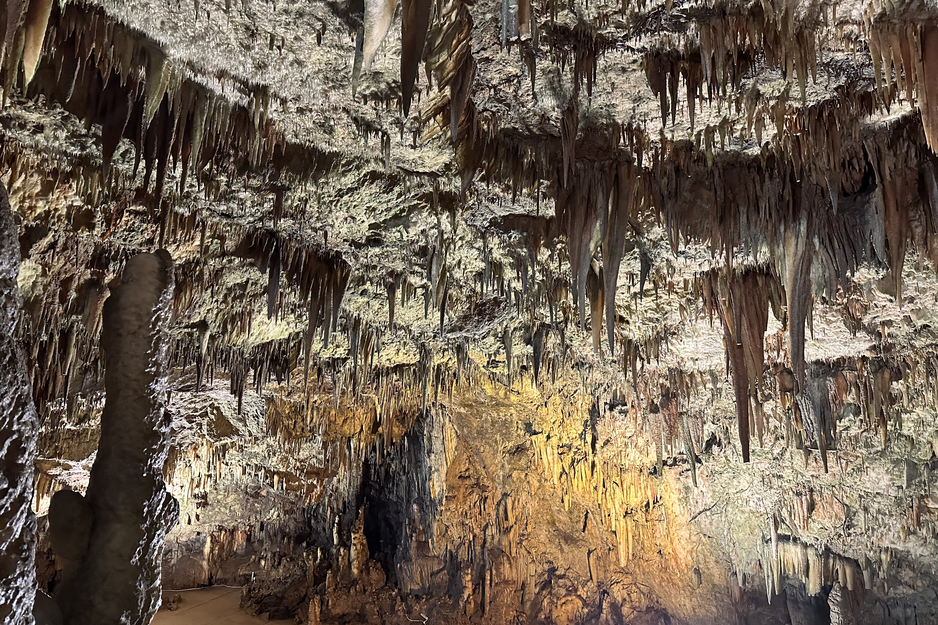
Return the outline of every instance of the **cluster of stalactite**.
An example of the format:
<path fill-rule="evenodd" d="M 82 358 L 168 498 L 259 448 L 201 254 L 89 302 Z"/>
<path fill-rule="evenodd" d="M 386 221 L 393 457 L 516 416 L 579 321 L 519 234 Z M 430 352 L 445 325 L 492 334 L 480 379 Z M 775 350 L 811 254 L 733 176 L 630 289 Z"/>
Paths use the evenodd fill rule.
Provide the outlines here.
<path fill-rule="evenodd" d="M 101 311 L 108 294 L 107 283 L 119 274 L 129 252 L 88 237 L 73 236 L 43 238 L 44 247 L 31 250 L 32 258 L 48 267 L 41 292 L 24 302 L 28 323 L 22 330 L 37 338 L 30 342 L 30 358 L 34 396 L 41 411 L 56 399 L 65 398 L 72 412 L 78 393 L 93 390 L 100 380 L 102 368 L 96 345 L 101 332 Z M 311 339 L 319 331 L 326 346 L 338 326 L 341 303 L 350 278 L 350 266 L 337 255 L 320 251 L 317 247 L 273 230 L 250 228 L 236 223 L 197 219 L 195 215 L 182 216 L 171 210 L 167 223 L 175 244 L 181 248 L 197 239 L 203 249 L 207 237 L 232 241 L 233 254 L 250 261 L 269 276 L 266 290 L 268 316 L 278 318 L 288 313 L 310 320 L 306 338 L 293 343 L 304 346 L 308 363 Z M 205 380 L 214 381 L 216 368 L 231 373 L 233 391 L 240 396 L 245 384 L 244 374 L 254 368 L 256 385 L 261 386 L 274 374 L 289 379 L 291 369 L 276 352 L 263 352 L 271 346 L 245 346 L 257 311 L 244 292 L 241 300 L 216 311 L 216 317 L 205 319 L 180 333 L 171 352 L 171 362 L 180 366 L 196 363 L 197 387 Z M 181 263 L 172 308 L 179 316 L 216 294 L 225 268 L 207 266 L 198 258 Z M 281 282 L 292 287 L 281 292 Z"/>
<path fill-rule="evenodd" d="M 657 482 L 641 464 L 633 464 L 643 456 L 639 453 L 634 459 L 623 456 L 610 460 L 597 458 L 590 450 L 594 441 L 589 440 L 588 445 L 570 450 L 570 441 L 543 433 L 531 437 L 535 466 L 557 489 L 568 512 L 578 503 L 588 508 L 587 517 L 598 518 L 601 525 L 614 534 L 619 566 L 626 566 L 640 548 L 644 534 L 652 535 L 655 531 L 652 511 L 659 502 Z"/>
<path fill-rule="evenodd" d="M 938 193 L 932 156 L 927 71 L 907 59 L 906 50 L 923 50 L 923 63 L 929 62 L 930 28 L 872 21 L 879 58 L 880 98 L 892 103 L 903 86 L 910 101 L 914 90 L 924 122 L 925 142 L 915 119 L 863 130 L 859 120 L 877 110 L 877 97 L 849 82 L 831 100 L 808 106 L 753 104 L 738 128 L 760 139 L 765 117 L 776 125 L 776 138 L 756 155 L 715 154 L 716 140 L 725 145 L 738 131 L 733 123 L 702 129 L 698 142 L 652 142 L 637 124 L 600 133 L 581 128 L 578 86 L 559 120 L 559 132 L 545 144 L 514 140 L 474 110 L 470 97 L 475 64 L 469 49 L 472 20 L 467 4 L 455 2 L 443 8 L 439 24 L 427 26 L 428 12 L 423 4 L 406 5 L 407 75 L 426 50 L 438 85 L 450 90 L 426 111 L 427 119 L 448 116 L 466 186 L 479 169 L 488 181 L 511 180 L 513 193 L 552 180 L 554 219 L 521 224 L 529 239 L 510 269 L 499 259 L 488 259 L 479 281 L 482 298 L 490 289 L 514 301 L 516 309 L 548 307 L 550 319 L 500 326 L 508 382 L 518 378 L 516 335 L 531 347 L 530 367 L 536 382 L 545 368 L 553 376 L 567 362 L 564 303 L 571 294 L 581 327 L 590 319 L 594 350 L 601 351 L 603 325 L 609 354 L 621 348 L 627 366 L 642 352 L 649 359 L 661 340 L 642 346 L 618 334 L 616 297 L 623 254 L 641 245 L 646 224 L 660 214 L 676 250 L 684 240 L 705 240 L 730 263 L 736 250 L 767 247 L 772 253 L 777 284 L 746 289 L 729 268 L 713 278 L 708 301 L 721 318 L 737 397 L 738 422 L 744 460 L 749 457 L 750 420 L 761 433 L 759 327 L 764 331 L 767 302 L 785 300 L 795 407 L 801 407 L 819 382 L 808 378 L 803 345 L 814 296 L 847 291 L 847 277 L 863 262 L 886 263 L 893 271 L 895 297 L 902 299 L 901 269 L 910 240 L 931 243 L 938 217 Z M 263 89 L 242 85 L 248 104 L 236 104 L 191 80 L 140 34 L 112 23 L 102 10 L 77 5 L 43 8 L 28 13 L 55 24 L 36 47 L 34 18 L 26 19 L 23 59 L 7 58 L 7 70 L 22 63 L 30 93 L 50 94 L 85 119 L 102 124 L 103 161 L 108 161 L 121 138 L 130 139 L 145 166 L 144 185 L 155 171 L 158 197 L 170 162 L 182 162 L 181 190 L 192 158 L 194 172 L 224 166 L 232 153 L 245 155 L 234 169 L 258 168 L 286 147 L 266 116 L 269 100 Z M 288 382 L 299 357 L 319 376 L 329 376 L 336 397 L 374 385 L 381 397 L 415 381 L 387 383 L 371 364 L 381 345 L 384 329 L 357 316 L 346 320 L 350 365 L 340 359 L 314 365 L 313 346 L 320 333 L 325 348 L 336 331 L 351 269 L 339 256 L 276 230 L 223 225 L 169 208 L 162 212 L 161 235 L 165 241 L 199 241 L 200 257 L 213 234 L 239 241 L 235 252 L 267 275 L 267 319 L 283 319 L 299 311 L 309 319 L 306 332 L 283 341 L 240 347 L 254 322 L 251 305 L 226 306 L 219 321 L 191 329 L 175 351 L 174 363 L 197 367 L 197 386 L 221 369 L 229 372 L 232 392 L 240 397 L 250 382 L 260 391 L 273 377 Z M 699 24 L 698 63 L 659 47 L 645 57 L 646 77 L 661 101 L 663 121 L 674 121 L 679 75 L 684 78 L 689 103 L 735 87 L 756 55 L 804 83 L 813 71 L 814 45 L 806 28 L 783 7 L 760 8 L 752 15 L 721 15 Z M 41 407 L 79 387 L 75 367 L 89 370 L 91 383 L 101 375 L 93 347 L 114 254 L 68 240 L 48 252 L 97 269 L 71 282 L 60 280 L 60 290 L 80 284 L 63 309 L 50 294 L 31 313 L 36 340 L 31 356 L 37 401 Z M 441 335 L 454 299 L 446 246 L 441 238 L 427 257 L 426 309 L 439 310 Z M 218 280 L 194 262 L 179 264 L 175 310 L 189 310 Z M 578 28 L 573 46 L 575 83 L 591 90 L 600 43 L 594 30 Z M 562 237 L 571 272 L 569 282 L 536 260 L 541 246 L 557 248 Z M 393 330 L 396 295 L 407 301 L 415 292 L 410 281 L 396 275 L 388 281 L 388 328 Z M 446 385 L 441 367 L 423 365 L 420 394 L 424 399 Z M 370 61 L 383 36 L 379 23 L 365 21 L 364 60 Z M 818 407 L 806 425 L 826 461 L 827 436 Z M 389 23 L 395 7 L 387 2 L 365 8 Z M 522 6 L 504 5 L 519 16 L 511 31 L 523 39 Z M 284 189 L 274 191 L 273 222 L 283 211 Z M 467 339 L 456 341 L 454 363 L 464 364 Z M 642 293 L 651 265 L 645 252 L 638 282 Z M 513 268 L 521 283 L 520 293 L 506 276 Z"/>
<path fill-rule="evenodd" d="M 450 138 L 459 145 L 465 141 L 459 139 L 471 134 L 474 126 L 475 108 L 471 98 L 472 85 L 476 72 L 476 64 L 471 52 L 471 37 L 473 21 L 468 4 L 461 0 L 450 0 L 441 7 L 438 22 L 431 26 L 426 53 L 427 64 L 431 69 L 440 93 L 425 107 L 421 114 L 424 123 L 438 118 L 447 120 Z"/>
<path fill-rule="evenodd" d="M 616 314 L 615 301 L 620 265 L 628 243 L 632 242 L 643 230 L 638 216 L 646 195 L 637 167 L 629 162 L 603 167 L 590 167 L 586 162 L 577 162 L 572 155 L 564 160 L 564 170 L 555 193 L 555 216 L 565 235 L 573 286 L 573 298 L 581 328 L 585 323 L 587 302 L 591 312 L 594 349 L 599 350 L 603 315 L 606 319 L 608 350 L 614 351 Z M 601 267 L 592 261 L 596 253 L 601 247 L 603 262 Z M 644 266 L 640 282 L 640 292 L 643 288 L 647 274 Z"/>
<path fill-rule="evenodd" d="M 927 143 L 933 150 L 938 148 L 938 85 L 933 78 L 938 70 L 938 26 L 929 20 L 910 21 L 889 13 L 873 14 L 873 4 L 868 8 L 869 34 L 869 45 L 877 91 L 880 96 L 882 105 L 888 109 L 904 95 L 907 103 L 916 105 L 921 113 Z"/>
<path fill-rule="evenodd" d="M 402 107 L 405 117 L 409 114 L 419 66 L 423 58 L 431 19 L 432 3 L 428 0 L 402 0 L 401 56 L 400 65 Z M 364 20 L 359 33 L 353 70 L 353 91 L 356 89 L 360 73 L 369 71 L 379 48 L 389 31 L 398 5 L 397 0 L 369 0 L 364 3 Z"/>
<path fill-rule="evenodd" d="M 138 188 L 152 194 L 151 218 L 160 225 L 159 244 L 172 241 L 173 205 L 178 197 L 193 194 L 192 178 L 209 199 L 217 199 L 230 184 L 221 184 L 220 178 L 261 174 L 261 190 L 274 193 L 271 215 L 275 226 L 284 212 L 285 177 L 306 176 L 332 158 L 287 138 L 269 114 L 273 99 L 270 89 L 229 74 L 208 77 L 167 57 L 160 45 L 143 33 L 120 23 L 102 8 L 80 3 L 61 6 L 39 0 L 11 5 L 3 58 L 4 98 L 8 101 L 19 92 L 29 97 L 44 96 L 88 124 L 101 125 L 101 156 L 81 155 L 77 162 L 46 162 L 59 184 L 74 180 L 87 203 L 95 206 L 108 198 L 117 199 L 116 213 L 108 216 L 113 228 L 123 215 L 124 192 Z M 44 152 L 20 155 L 14 142 L 4 141 L 4 160 L 12 159 L 14 173 L 51 158 Z M 132 172 L 112 166 L 112 158 L 124 138 L 132 144 L 134 157 Z M 174 183 L 172 201 L 162 202 L 170 180 Z M 137 175 L 142 161 L 142 178 Z"/>
<path fill-rule="evenodd" d="M 784 77 L 797 79 L 802 101 L 805 97 L 808 78 L 817 81 L 819 59 L 823 62 L 822 48 L 823 26 L 836 23 L 836 7 L 829 14 L 826 6 L 821 4 L 805 9 L 786 2 L 767 2 L 742 10 L 727 6 L 707 8 L 695 22 L 694 37 L 687 37 L 682 48 L 668 48 L 660 44 L 645 55 L 645 67 L 651 89 L 661 100 L 662 124 L 667 125 L 668 113 L 675 123 L 679 77 L 684 79 L 690 125 L 694 126 L 694 112 L 696 101 L 712 101 L 714 96 L 726 98 L 739 88 L 742 80 L 756 62 L 764 63 L 768 67 L 779 70 Z"/>
<path fill-rule="evenodd" d="M 764 337 L 767 327 L 769 307 L 769 295 L 773 285 L 777 284 L 772 277 L 758 271 L 749 271 L 740 275 L 712 272 L 710 279 L 704 287 L 704 298 L 711 311 L 716 310 L 724 329 L 724 342 L 735 393 L 739 436 L 744 463 L 750 460 L 751 413 L 755 414 L 760 442 L 764 425 L 764 417 L 760 401 L 763 371 L 765 362 Z M 827 460 L 823 441 L 821 447 L 825 465 Z"/>
<path fill-rule="evenodd" d="M 225 160 L 235 156 L 234 168 L 255 167 L 284 152 L 285 140 L 268 118 L 270 94 L 258 85 L 240 85 L 234 80 L 231 96 L 210 90 L 168 59 L 163 51 L 140 33 L 117 23 L 101 9 L 78 4 L 53 7 L 49 32 L 42 59 L 28 84 L 27 94 L 45 94 L 88 122 L 101 124 L 102 155 L 105 171 L 121 139 L 126 138 L 136 147 L 136 163 L 145 162 L 143 189 L 148 189 L 152 177 L 157 203 L 163 194 L 167 168 L 181 165 L 180 192 L 185 190 L 190 167 L 197 177 L 208 167 L 223 164 Z"/>
<path fill-rule="evenodd" d="M 712 150 L 673 143 L 653 156 L 649 169 L 637 164 L 608 164 L 576 157 L 588 145 L 589 157 L 596 157 L 596 136 L 578 135 L 576 107 L 573 100 L 561 123 L 562 164 L 556 174 L 555 204 L 557 229 L 565 236 L 571 269 L 572 291 L 582 322 L 588 301 L 597 320 L 601 309 L 614 307 L 616 266 L 624 245 L 633 245 L 642 232 L 642 219 L 650 210 L 662 213 L 676 251 L 683 241 L 704 240 L 730 261 L 735 250 L 766 245 L 771 250 L 789 320 L 792 366 L 800 389 L 805 386 L 804 332 L 814 295 L 835 296 L 839 287 L 849 289 L 848 277 L 864 262 L 884 263 L 893 269 L 895 295 L 901 300 L 901 269 L 910 239 L 928 245 L 934 233 L 932 219 L 934 164 L 913 120 L 860 133 L 859 118 L 875 109 L 871 91 L 848 97 L 846 88 L 840 95 L 843 105 L 834 108 L 828 102 L 795 111 L 784 108 L 777 117 L 779 137 L 757 157 L 714 157 Z M 489 174 L 510 178 L 517 167 L 538 166 L 539 159 L 522 149 L 507 170 L 503 160 Z M 511 143 L 495 140 L 478 148 L 504 156 Z M 606 314 L 610 349 L 614 347 L 613 315 Z M 599 323 L 593 320 L 594 344 L 598 345 Z M 616 141 L 609 141 L 608 153 L 617 154 Z M 640 132 L 629 144 L 642 146 Z M 915 211 L 924 219 L 910 218 Z M 602 265 L 596 260 L 601 247 Z"/>
<path fill-rule="evenodd" d="M 846 591 L 840 599 L 848 606 L 847 611 L 856 611 L 853 607 L 861 604 L 865 590 L 872 589 L 872 567 L 862 568 L 859 563 L 850 559 L 841 557 L 826 551 L 819 552 L 814 548 L 796 540 L 780 536 L 774 526 L 770 543 L 766 545 L 766 553 L 763 558 L 766 589 L 769 600 L 781 590 L 785 576 L 804 582 L 806 593 L 810 596 L 820 595 L 824 586 L 832 586 L 837 582 Z"/>
<path fill-rule="evenodd" d="M 528 480 L 521 482 L 478 455 L 485 442 L 467 441 L 444 410 L 434 411 L 422 418 L 382 457 L 369 456 L 358 493 L 348 499 L 357 501 L 336 518 L 340 541 L 320 547 L 308 573 L 309 623 L 339 622 L 356 611 L 366 593 L 376 613 L 372 619 L 403 613 L 494 619 L 509 622 L 523 614 L 537 614 L 544 622 L 571 623 L 586 613 L 616 615 L 642 601 L 629 583 L 613 582 L 616 556 L 605 549 L 593 549 L 570 560 L 576 565 L 555 578 L 555 561 L 545 565 L 536 548 L 539 532 L 549 531 L 532 510 L 545 502 L 531 497 Z M 526 443 L 523 448 L 512 461 L 528 464 Z M 593 534 L 598 531 L 590 516 L 581 531 Z M 567 530 L 577 532 L 581 526 L 573 520 Z M 556 553 L 565 563 L 570 554 Z"/>
<path fill-rule="evenodd" d="M 824 108 L 815 106 L 785 120 L 794 125 L 787 139 L 757 158 L 717 158 L 675 143 L 668 153 L 655 154 L 649 171 L 633 163 L 598 162 L 577 158 L 578 144 L 597 139 L 577 136 L 574 113 L 561 124 L 564 159 L 556 174 L 555 224 L 565 239 L 571 270 L 572 293 L 583 325 L 588 302 L 595 345 L 598 349 L 602 316 L 605 312 L 609 349 L 615 350 L 615 299 L 618 264 L 626 247 L 642 243 L 643 219 L 649 210 L 661 212 L 675 252 L 684 241 L 705 240 L 730 264 L 736 250 L 768 247 L 773 259 L 771 285 L 751 293 L 765 310 L 770 298 L 775 308 L 785 305 L 791 342 L 791 365 L 800 395 L 806 388 L 804 349 L 805 329 L 815 295 L 835 298 L 839 288 L 849 291 L 849 278 L 863 262 L 882 263 L 892 268 L 895 297 L 902 300 L 901 270 L 910 240 L 929 248 L 934 232 L 932 185 L 934 164 L 914 123 L 904 122 L 860 136 L 859 127 L 851 123 L 852 140 L 843 143 L 847 119 L 859 117 L 849 106 L 843 117 L 828 118 Z M 860 96 L 858 107 L 869 111 L 872 98 Z M 753 349 L 761 353 L 761 336 L 753 332 Z M 753 371 L 761 375 L 761 365 L 753 361 Z M 749 422 L 741 410 L 740 427 Z M 732 334 L 735 321 L 726 321 Z M 643 262 L 642 283 L 647 270 Z"/>
<path fill-rule="evenodd" d="M 232 464 L 223 470 L 242 476 L 224 476 L 215 469 L 224 457 L 209 448 L 180 452 L 176 462 L 178 478 L 196 479 L 195 495 L 220 477 L 262 484 L 286 495 L 281 514 L 285 517 L 302 500 L 325 519 L 324 528 L 340 527 L 334 542 L 317 555 L 310 603 L 323 621 L 338 617 L 349 607 L 340 598 L 358 583 L 383 585 L 385 577 L 365 565 L 369 557 L 382 561 L 396 587 L 423 595 L 441 590 L 433 571 L 445 564 L 449 579 L 459 579 L 466 613 L 494 614 L 501 605 L 525 605 L 532 598 L 525 588 L 538 571 L 535 556 L 522 545 L 535 526 L 513 494 L 490 489 L 472 455 L 458 452 L 460 444 L 440 404 L 422 412 L 416 399 L 389 419 L 381 417 L 367 396 L 359 405 L 345 404 L 336 410 L 326 387 L 308 404 L 299 388 L 289 397 L 269 397 L 266 421 L 287 451 L 322 436 L 326 462 L 306 467 L 306 472 Z M 685 407 L 685 400 L 717 383 L 712 376 L 673 371 L 663 377 L 647 371 L 638 390 L 623 389 L 622 405 L 629 406 L 628 421 L 645 430 L 644 444 L 597 452 L 596 432 L 581 423 L 588 406 L 556 403 L 568 426 L 533 423 L 529 446 L 532 465 L 556 490 L 559 503 L 569 514 L 584 514 L 583 526 L 610 533 L 617 549 L 611 554 L 618 566 L 627 566 L 646 543 L 661 544 L 661 516 L 670 508 L 660 491 L 663 464 L 674 465 L 682 449 L 693 472 L 703 443 L 702 421 Z M 762 566 L 770 593 L 781 592 L 783 578 L 803 580 L 810 595 L 836 581 L 855 602 L 866 577 L 880 568 L 872 563 L 862 565 L 832 554 L 818 556 L 810 545 L 782 546 L 772 553 L 767 533 Z M 793 532 L 811 534 L 811 525 L 818 522 L 841 526 L 848 514 L 835 490 L 784 491 L 779 516 Z M 381 531 L 394 531 L 397 538 L 379 544 L 398 544 L 393 554 L 381 553 L 372 537 L 370 555 L 360 526 L 369 506 L 411 519 Z M 834 404 L 857 401 L 860 377 L 837 371 L 825 385 Z M 446 485 L 446 499 L 459 514 L 451 515 L 436 504 L 441 494 L 422 492 L 424 487 L 442 488 L 442 475 L 460 475 L 459 482 Z M 934 390 L 934 362 L 912 358 L 905 365 L 911 373 L 932 380 L 926 387 Z M 605 566 L 602 553 L 587 557 L 591 573 L 599 579 Z M 263 557 L 261 567 L 273 567 L 277 558 Z M 430 432 L 435 452 L 427 451 L 425 437 Z M 911 511 L 921 519 L 923 506 L 920 501 Z M 364 492 L 365 507 L 350 502 L 362 500 L 357 493 Z M 253 535 L 258 528 L 233 528 Z M 274 552 L 285 548 L 281 543 L 271 546 Z M 432 458 L 444 448 L 446 457 Z M 321 575 L 333 581 L 322 586 Z M 915 395 L 917 403 L 931 400 Z M 850 451 L 844 445 L 839 458 Z M 370 532 L 376 532 L 372 516 Z M 341 581 L 347 572 L 353 579 Z"/>
<path fill-rule="evenodd" d="M 671 539 L 655 535 L 662 523 L 660 515 L 672 514 L 665 485 L 652 468 L 657 461 L 660 478 L 663 460 L 672 467 L 675 453 L 683 452 L 693 471 L 703 440 L 701 423 L 687 407 L 691 395 L 705 390 L 712 380 L 682 372 L 671 372 L 666 378 L 647 373 L 640 389 L 626 390 L 618 405 L 628 407 L 626 422 L 636 431 L 613 452 L 596 450 L 596 431 L 581 423 L 575 406 L 551 425 L 536 423 L 530 439 L 534 467 L 553 485 L 566 511 L 584 515 L 584 531 L 594 521 L 613 535 L 620 564 L 624 568 L 649 541 L 661 550 Z M 837 584 L 842 590 L 834 598 L 845 612 L 855 612 L 863 602 L 864 591 L 884 592 L 889 564 L 888 548 L 880 560 L 863 557 L 858 561 L 809 544 L 823 527 L 838 528 L 851 521 L 852 514 L 844 499 L 844 485 L 831 482 L 826 486 L 809 483 L 783 486 L 769 478 L 778 490 L 777 510 L 768 522 L 758 556 L 769 600 L 784 591 L 785 579 L 802 581 L 809 596 L 818 595 Z M 844 367 L 821 376 L 825 401 L 830 401 L 836 414 L 848 403 L 857 402 L 866 410 L 877 410 L 878 401 L 863 396 L 870 393 L 857 374 Z M 906 471 L 906 486 L 910 496 L 899 498 L 908 508 L 901 533 L 920 532 L 926 539 L 934 534 L 933 517 L 923 502 L 925 487 L 920 476 Z M 836 464 L 843 473 L 846 463 L 859 461 L 850 443 L 840 446 Z M 915 364 L 903 358 L 904 366 L 928 378 L 931 356 Z M 868 528 L 865 509 L 861 514 L 863 532 Z M 890 402 L 901 403 L 900 393 L 893 392 Z M 780 383 L 775 392 L 788 393 Z M 856 362 L 856 370 L 863 371 L 864 363 Z M 827 415 L 835 424 L 839 415 Z M 866 376 L 870 385 L 876 376 Z M 917 401 L 932 401 L 920 396 Z M 930 391 L 934 382 L 925 384 Z M 737 570 L 740 581 L 745 576 Z"/>

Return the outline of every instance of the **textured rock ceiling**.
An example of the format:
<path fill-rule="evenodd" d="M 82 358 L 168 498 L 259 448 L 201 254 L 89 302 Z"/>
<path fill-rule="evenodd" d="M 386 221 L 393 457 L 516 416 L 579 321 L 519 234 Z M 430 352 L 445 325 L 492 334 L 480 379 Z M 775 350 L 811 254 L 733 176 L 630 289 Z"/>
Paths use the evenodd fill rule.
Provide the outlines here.
<path fill-rule="evenodd" d="M 244 604 L 257 611 L 317 622 L 692 623 L 938 623 L 937 499 L 929 487 L 938 441 L 935 410 L 938 199 L 938 6 L 915 2 L 532 2 L 528 0 L 361 2 L 8 1 L 3 12 L 2 175 L 19 222 L 23 319 L 19 331 L 41 420 L 36 499 L 41 534 L 52 491 L 85 488 L 97 446 L 104 393 L 100 311 L 131 255 L 165 247 L 174 262 L 173 318 L 166 324 L 173 445 L 164 474 L 182 508 L 163 560 L 164 587 L 247 582 Z M 40 542 L 37 577 L 53 593 L 61 574 L 46 542 Z"/>

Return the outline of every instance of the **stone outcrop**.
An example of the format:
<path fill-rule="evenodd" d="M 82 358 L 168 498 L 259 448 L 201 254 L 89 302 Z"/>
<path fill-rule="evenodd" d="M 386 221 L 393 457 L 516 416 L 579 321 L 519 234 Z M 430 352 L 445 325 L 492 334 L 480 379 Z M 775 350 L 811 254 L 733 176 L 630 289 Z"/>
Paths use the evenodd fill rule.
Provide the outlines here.
<path fill-rule="evenodd" d="M 4 186 L 0 183 L 0 619 L 12 625 L 32 625 L 32 610 L 36 579 L 34 565 L 36 520 L 31 508 L 38 423 L 37 415 L 31 398 L 29 381 L 21 348 L 16 339 L 16 332 L 20 311 L 17 283 L 20 262 L 17 238 L 18 227 Z"/>

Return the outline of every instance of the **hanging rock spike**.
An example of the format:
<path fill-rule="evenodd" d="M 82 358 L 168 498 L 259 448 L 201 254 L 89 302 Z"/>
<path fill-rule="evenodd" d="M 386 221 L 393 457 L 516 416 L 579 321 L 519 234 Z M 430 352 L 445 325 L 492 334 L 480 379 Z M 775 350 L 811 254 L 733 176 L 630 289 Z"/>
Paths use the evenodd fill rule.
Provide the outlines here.
<path fill-rule="evenodd" d="M 402 41 L 401 64 L 401 85 L 403 110 L 405 118 L 409 113 L 418 69 L 423 53 L 428 31 L 432 6 L 431 0 L 402 0 Z"/>

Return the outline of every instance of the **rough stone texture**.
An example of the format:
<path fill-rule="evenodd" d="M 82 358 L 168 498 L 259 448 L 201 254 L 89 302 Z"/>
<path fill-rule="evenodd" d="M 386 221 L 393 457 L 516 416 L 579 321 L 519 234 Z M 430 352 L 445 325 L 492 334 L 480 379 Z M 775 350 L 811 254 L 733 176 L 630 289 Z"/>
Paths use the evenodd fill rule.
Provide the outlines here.
<path fill-rule="evenodd" d="M 164 539 L 178 519 L 178 503 L 165 489 L 162 474 L 168 450 L 169 419 L 165 407 L 167 390 L 162 366 L 165 358 L 163 332 L 173 292 L 172 262 L 165 252 L 135 255 L 126 264 L 119 285 L 104 305 L 102 338 L 107 396 L 101 419 L 101 436 L 85 497 L 56 493 L 50 508 L 50 528 L 52 544 L 69 564 L 55 596 L 68 625 L 103 623 L 149 624 L 160 605 L 160 566 Z M 88 549 L 78 551 L 84 541 Z"/>
<path fill-rule="evenodd" d="M 177 265 L 167 366 L 173 442 L 165 480 L 181 504 L 181 523 L 169 537 L 164 562 L 169 587 L 222 581 L 247 585 L 245 608 L 324 624 L 434 622 L 652 623 L 935 622 L 938 611 L 938 506 L 931 483 L 936 466 L 938 191 L 935 155 L 937 31 L 935 3 L 788 1 L 744 2 L 451 0 L 435 3 L 411 114 L 403 117 L 399 60 L 411 60 L 424 3 L 400 14 L 382 2 L 93 1 L 54 4 L 36 73 L 26 90 L 14 80 L 4 90 L 2 159 L 22 222 L 24 333 L 36 401 L 44 417 L 37 510 L 44 514 L 53 491 L 86 488 L 106 403 L 99 346 L 102 302 L 127 259 L 142 250 L 169 249 Z M 66 570 L 45 559 L 43 587 L 62 585 Z M 380 28 L 366 16 L 391 17 L 387 37 L 375 47 Z M 6 76 L 25 70 L 11 57 Z"/>
<path fill-rule="evenodd" d="M 30 387 L 22 352 L 16 340 L 16 327 L 20 315 L 17 282 L 20 261 L 18 251 L 17 235 L 18 227 L 4 186 L 0 183 L 0 619 L 13 625 L 33 623 L 32 610 L 36 580 L 34 566 L 36 521 L 30 506 L 33 494 L 35 450 L 38 431 L 38 418 L 30 394 Z"/>

